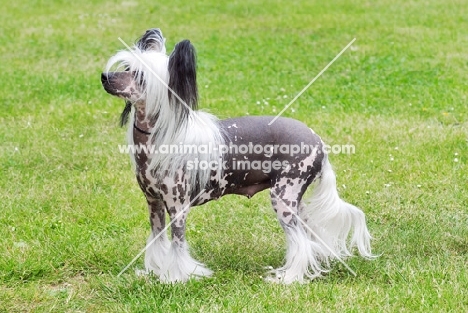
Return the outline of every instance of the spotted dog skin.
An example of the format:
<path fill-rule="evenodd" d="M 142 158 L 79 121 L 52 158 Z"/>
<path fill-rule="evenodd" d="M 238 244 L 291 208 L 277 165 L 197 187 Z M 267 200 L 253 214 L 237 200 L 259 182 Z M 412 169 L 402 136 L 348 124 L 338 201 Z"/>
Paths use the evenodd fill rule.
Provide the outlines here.
<path fill-rule="evenodd" d="M 272 145 L 308 145 L 317 148 L 306 154 L 300 153 L 293 155 L 282 153 L 277 153 L 270 156 L 263 153 L 255 154 L 229 153 L 223 154 L 223 162 L 226 166 L 221 179 L 214 174 L 210 182 L 211 188 L 206 190 L 191 206 L 198 206 L 212 200 L 216 200 L 225 195 L 232 194 L 242 195 L 250 198 L 261 191 L 269 188 L 273 207 L 282 226 L 287 227 L 296 222 L 291 211 L 297 213 L 301 199 L 307 188 L 316 178 L 320 172 L 323 158 L 322 149 L 323 143 L 320 137 L 314 133 L 304 124 L 296 120 L 287 118 L 278 118 L 272 126 L 267 125 L 274 118 L 269 116 L 250 116 L 220 120 L 220 127 L 224 130 L 226 144 L 232 143 L 238 146 L 256 144 L 263 146 Z M 171 230 L 173 241 L 181 244 L 185 243 L 185 223 L 189 210 L 188 206 L 197 194 L 188 183 L 187 175 L 181 169 L 173 179 L 168 177 L 163 180 L 156 179 L 154 173 L 148 170 L 150 161 L 147 155 L 142 152 L 135 155 L 137 181 L 147 200 L 149 208 L 151 226 L 154 233 L 158 233 L 165 227 L 164 210 L 165 208 L 172 221 L 180 211 L 186 209 L 171 226 Z M 150 145 L 149 136 L 140 130 L 149 131 L 153 126 L 145 117 L 143 105 L 137 105 L 136 117 L 135 121 L 138 128 L 134 128 L 133 135 L 134 144 Z M 287 160 L 289 168 L 272 169 L 268 171 L 248 169 L 233 169 L 234 160 L 282 162 Z"/>
<path fill-rule="evenodd" d="M 263 147 L 270 145 L 295 145 L 300 146 L 305 144 L 317 148 L 307 154 L 299 153 L 292 156 L 286 153 L 275 153 L 271 155 L 263 153 L 242 154 L 235 151 L 226 154 L 222 157 L 227 166 L 221 179 L 214 178 L 214 187 L 197 205 L 216 199 L 227 194 L 239 194 L 250 198 L 258 192 L 270 188 L 271 201 L 280 221 L 286 225 L 290 223 L 292 213 L 290 209 L 296 211 L 304 193 L 320 172 L 323 157 L 321 153 L 323 144 L 319 136 L 315 134 L 305 125 L 299 121 L 287 118 L 279 118 L 270 127 L 268 123 L 274 118 L 269 116 L 248 116 L 222 120 L 221 126 L 225 133 L 227 146 L 232 143 L 238 146 L 259 145 Z M 261 164 L 265 161 L 282 163 L 287 160 L 288 168 L 272 169 L 266 172 L 260 169 L 243 169 L 238 166 L 234 169 L 236 161 L 247 161 L 252 162 L 257 161 Z"/>
<path fill-rule="evenodd" d="M 270 189 L 271 201 L 280 223 L 285 230 L 296 225 L 295 213 L 299 210 L 302 197 L 308 186 L 316 179 L 320 172 L 324 156 L 322 152 L 323 140 L 304 124 L 296 120 L 280 117 L 271 125 L 267 125 L 275 118 L 271 116 L 247 116 L 222 120 L 218 122 L 226 145 L 232 144 L 238 146 L 259 145 L 263 147 L 270 145 L 307 145 L 316 148 L 308 153 L 297 153 L 293 155 L 286 153 L 241 153 L 241 151 L 230 151 L 221 155 L 224 167 L 221 178 L 216 171 L 212 171 L 211 180 L 207 186 L 191 186 L 187 172 L 182 167 L 173 177 L 156 175 L 157 169 L 150 169 L 151 158 L 142 150 L 134 155 L 137 181 L 147 200 L 151 226 L 153 235 L 157 235 L 165 228 L 165 212 L 167 212 L 172 222 L 171 228 L 172 244 L 182 247 L 186 244 L 185 233 L 185 223 L 191 206 L 197 206 L 229 194 L 243 195 L 250 198 L 262 190 Z M 150 147 L 150 131 L 158 125 L 158 119 L 149 120 L 146 116 L 144 102 L 133 72 L 124 71 L 103 73 L 101 79 L 103 87 L 108 93 L 131 102 L 135 108 L 133 142 L 135 146 L 144 145 Z M 158 42 L 162 36 L 158 29 L 147 31 L 137 44 L 144 49 L 154 47 L 161 48 L 163 42 Z M 242 168 L 236 164 L 240 161 L 277 163 L 282 165 L 287 161 L 287 166 L 276 167 L 269 170 Z M 167 240 L 164 234 L 160 240 Z M 206 191 L 200 195 L 201 188 Z"/>
<path fill-rule="evenodd" d="M 244 195 L 249 198 L 261 191 L 269 188 L 273 207 L 282 226 L 287 227 L 296 222 L 292 212 L 297 213 L 304 193 L 320 172 L 323 159 L 323 143 L 320 137 L 303 123 L 293 119 L 280 117 L 272 125 L 268 125 L 274 116 L 245 116 L 218 121 L 227 145 L 234 144 L 238 146 L 251 144 L 264 146 L 271 145 L 305 145 L 316 147 L 313 151 L 291 155 L 287 153 L 275 153 L 270 156 L 263 153 L 246 154 L 234 151 L 223 155 L 224 170 L 221 178 L 214 171 L 209 186 L 202 195 L 194 199 L 200 192 L 200 186 L 190 186 L 187 175 L 182 168 L 173 178 L 158 179 L 154 172 L 150 171 L 150 158 L 142 151 L 134 155 L 137 181 L 147 200 L 150 214 L 150 221 L 153 233 L 157 234 L 165 227 L 164 208 L 174 222 L 171 226 L 173 242 L 183 244 L 185 240 L 185 222 L 190 209 L 189 204 L 194 200 L 192 206 L 200 205 L 228 194 Z M 135 127 L 133 131 L 133 144 L 151 146 L 148 133 L 157 125 L 157 120 L 149 121 L 145 114 L 145 103 L 138 100 L 140 96 L 133 80 L 134 74 L 127 72 L 112 72 L 102 76 L 102 82 L 106 91 L 121 98 L 133 101 L 135 108 Z M 288 162 L 289 168 L 271 169 L 268 173 L 261 170 L 234 168 L 237 161 L 252 161 Z M 184 213 L 177 216 L 183 209 Z"/>
<path fill-rule="evenodd" d="M 285 265 L 273 272 L 275 281 L 287 283 L 300 282 L 317 277 L 324 271 L 320 265 L 322 261 L 328 264 L 331 257 L 349 256 L 346 240 L 351 228 L 355 230 L 350 244 L 357 246 L 362 256 L 371 258 L 370 242 L 371 238 L 366 226 L 364 212 L 340 199 L 336 190 L 336 177 L 326 156 L 322 139 L 303 123 L 293 119 L 280 117 L 271 125 L 267 125 L 275 118 L 271 116 L 245 116 L 220 120 L 211 120 L 211 128 L 197 125 L 192 138 L 209 138 L 219 140 L 219 130 L 227 150 L 219 150 L 222 169 L 209 172 L 191 171 L 188 165 L 190 157 L 184 156 L 181 163 L 174 162 L 174 155 L 159 169 L 158 158 L 149 154 L 143 149 L 136 150 L 133 156 L 137 181 L 147 201 L 152 232 L 148 241 L 157 240 L 147 246 L 145 261 L 146 272 L 154 272 L 163 281 L 186 281 L 191 277 L 210 276 L 211 271 L 189 256 L 186 239 L 186 220 L 191 206 L 197 206 L 229 194 L 243 195 L 250 198 L 260 191 L 269 189 L 272 205 L 279 221 L 286 234 L 288 246 Z M 187 120 L 198 114 L 194 48 L 189 41 L 182 41 L 176 45 L 168 61 L 169 83 L 184 99 L 187 110 L 179 102 L 177 107 L 169 107 L 175 102 L 160 100 L 157 96 L 151 97 L 164 112 L 146 112 L 145 90 L 137 74 L 150 75 L 142 68 L 135 72 L 128 68 L 120 72 L 104 72 L 100 78 L 106 92 L 126 100 L 126 105 L 120 121 L 126 121 L 130 112 L 134 112 L 127 139 L 135 146 L 153 147 L 153 135 L 180 134 L 176 131 L 166 133 L 160 128 L 173 117 L 180 117 L 172 125 L 186 125 Z M 149 29 L 136 43 L 137 51 L 154 50 L 165 55 L 164 39 L 159 29 Z M 310 201 L 302 201 L 303 195 L 315 180 L 319 180 Z M 171 220 L 171 243 L 164 230 L 166 212 Z M 275 147 L 288 146 L 289 151 L 275 150 L 265 151 L 266 147 Z M 175 164 L 170 175 L 167 163 Z M 307 232 L 300 222 L 299 215 L 306 224 Z M 240 146 L 253 148 L 241 152 Z M 211 161 L 219 156 L 210 153 Z M 184 135 L 192 129 L 182 128 Z M 256 151 L 255 146 L 263 147 L 261 152 Z M 320 233 L 323 240 L 319 241 L 316 233 Z M 294 146 L 300 149 L 295 151 L 290 150 Z M 163 139 L 158 144 L 167 143 Z"/>

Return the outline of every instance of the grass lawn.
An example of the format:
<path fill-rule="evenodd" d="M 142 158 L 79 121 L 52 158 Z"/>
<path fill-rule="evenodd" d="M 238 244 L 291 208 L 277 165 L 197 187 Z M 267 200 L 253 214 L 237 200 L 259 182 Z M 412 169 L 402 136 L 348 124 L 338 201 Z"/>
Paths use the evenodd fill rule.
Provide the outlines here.
<path fill-rule="evenodd" d="M 316 1 L 163 1 L 27 1 L 5 1 L 0 12 L 0 179 L 0 312 L 253 312 L 380 311 L 468 312 L 468 8 L 465 1 L 344 0 Z M 332 154 L 330 158 L 336 170 L 341 197 L 365 210 L 373 238 L 373 250 L 382 256 L 372 262 L 355 257 L 346 262 L 358 275 L 353 276 L 339 263 L 323 278 L 304 285 L 276 285 L 263 282 L 264 267 L 282 265 L 286 243 L 265 191 L 250 200 L 233 195 L 191 210 L 187 237 L 194 255 L 216 272 L 212 278 L 169 286 L 136 277 L 133 269 L 142 267 L 142 257 L 122 277 L 115 277 L 144 246 L 149 230 L 146 203 L 131 170 L 129 157 L 118 152 L 118 145 L 124 143 L 125 130 L 118 127 L 118 118 L 124 104 L 101 89 L 100 74 L 108 58 L 123 47 L 118 38 L 130 43 L 150 27 L 160 27 L 166 36 L 168 51 L 180 40 L 189 38 L 198 50 L 198 73 L 202 107 L 223 118 L 244 115 L 276 115 L 353 37 L 358 39 L 284 114 L 309 124 L 329 145 L 354 144 L 355 154 Z"/>

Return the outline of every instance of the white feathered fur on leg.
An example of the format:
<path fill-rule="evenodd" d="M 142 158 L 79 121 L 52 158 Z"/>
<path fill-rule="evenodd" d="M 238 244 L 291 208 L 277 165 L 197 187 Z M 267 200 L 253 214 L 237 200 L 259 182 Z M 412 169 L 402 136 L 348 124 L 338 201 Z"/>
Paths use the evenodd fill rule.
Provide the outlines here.
<path fill-rule="evenodd" d="M 167 261 L 167 256 L 171 245 L 165 232 L 159 235 L 161 236 L 152 242 L 155 234 L 151 233 L 147 241 L 148 248 L 146 249 L 145 258 L 145 272 L 149 273 L 153 272 L 155 276 L 160 276 L 162 271 L 164 268 Z"/>
<path fill-rule="evenodd" d="M 373 258 L 371 251 L 370 243 L 371 237 L 368 231 L 364 213 L 358 208 L 344 201 L 339 197 L 336 186 L 336 177 L 326 155 L 322 165 L 321 177 L 318 184 L 315 188 L 311 197 L 302 206 L 300 212 L 300 218 L 306 222 L 313 232 L 308 231 L 309 238 L 322 246 L 325 253 L 325 261 L 338 257 L 343 258 L 351 255 L 352 248 L 356 247 L 362 257 L 369 258 Z M 321 240 L 317 240 L 314 236 L 318 236 Z"/>
<path fill-rule="evenodd" d="M 288 226 L 284 228 L 286 235 L 287 244 L 286 261 L 284 266 L 269 272 L 271 276 L 267 277 L 266 280 L 271 282 L 289 284 L 295 282 L 304 283 L 320 276 L 327 270 L 322 267 L 321 260 L 324 253 L 322 246 L 309 238 L 304 230 L 303 225 L 299 222 L 293 226 Z"/>
<path fill-rule="evenodd" d="M 147 240 L 147 244 L 151 243 L 146 250 L 145 259 L 145 270 L 138 270 L 136 275 L 142 275 L 153 274 L 159 278 L 161 282 L 169 283 L 174 282 L 184 282 L 193 277 L 207 277 L 212 275 L 212 271 L 205 267 L 205 265 L 197 261 L 190 256 L 188 247 L 185 242 L 182 246 L 177 243 L 171 243 L 168 239 L 166 234 L 163 234 L 153 242 L 154 236 L 152 233 Z"/>
<path fill-rule="evenodd" d="M 361 255 L 366 258 L 372 258 L 370 243 L 371 238 L 367 229 L 364 212 L 339 198 L 336 186 L 336 178 L 326 155 L 323 162 L 318 182 L 309 200 L 303 200 L 299 207 L 299 219 L 291 225 L 283 225 L 286 234 L 287 244 L 286 261 L 283 267 L 271 271 L 272 277 L 267 277 L 268 281 L 284 283 L 303 282 L 313 279 L 328 271 L 331 260 L 338 258 L 342 259 L 351 255 L 352 248 L 356 247 Z M 280 202 L 276 205 L 286 205 Z"/>
<path fill-rule="evenodd" d="M 205 265 L 192 258 L 189 253 L 188 245 L 184 242 L 181 246 L 179 243 L 173 242 L 170 246 L 166 261 L 160 275 L 161 282 L 184 282 L 192 278 L 208 277 L 212 275 L 212 271 L 205 267 Z"/>

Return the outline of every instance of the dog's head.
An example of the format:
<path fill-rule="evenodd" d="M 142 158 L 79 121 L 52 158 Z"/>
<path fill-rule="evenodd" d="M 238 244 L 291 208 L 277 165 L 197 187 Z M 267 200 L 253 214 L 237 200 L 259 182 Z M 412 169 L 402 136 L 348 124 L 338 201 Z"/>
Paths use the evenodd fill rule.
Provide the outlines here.
<path fill-rule="evenodd" d="M 163 68 L 153 75 L 164 74 L 164 70 L 167 70 L 167 60 L 165 44 L 165 40 L 160 29 L 155 28 L 146 31 L 138 40 L 135 44 L 132 50 L 125 50 L 118 53 L 109 60 L 106 70 L 101 76 L 101 81 L 104 88 L 110 94 L 132 102 L 135 102 L 142 99 L 144 88 L 144 73 L 154 71 L 154 67 L 158 65 Z M 108 70 L 117 64 L 117 71 L 111 72 Z"/>
<path fill-rule="evenodd" d="M 121 115 L 121 125 L 126 124 L 132 105 L 143 107 L 148 117 L 156 116 L 163 106 L 175 106 L 175 112 L 181 111 L 185 112 L 187 108 L 195 109 L 197 105 L 196 69 L 195 50 L 189 40 L 180 41 L 175 47 L 170 57 L 166 56 L 165 39 L 160 30 L 155 28 L 147 31 L 139 39 L 131 50 L 120 51 L 109 60 L 105 71 L 101 76 L 101 81 L 104 89 L 110 94 L 126 100 L 126 106 Z M 115 71 L 109 70 L 116 67 Z"/>

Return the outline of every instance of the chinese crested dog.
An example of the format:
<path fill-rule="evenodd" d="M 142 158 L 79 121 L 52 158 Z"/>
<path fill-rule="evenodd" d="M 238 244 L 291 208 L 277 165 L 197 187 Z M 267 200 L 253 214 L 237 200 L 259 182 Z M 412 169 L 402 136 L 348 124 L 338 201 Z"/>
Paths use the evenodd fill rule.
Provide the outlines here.
<path fill-rule="evenodd" d="M 279 118 L 272 123 L 273 116 L 248 116 L 219 120 L 215 116 L 197 109 L 198 103 L 195 50 L 189 40 L 178 42 L 170 56 L 166 56 L 165 39 L 159 29 L 150 29 L 139 39 L 131 50 L 119 52 L 109 60 L 106 69 L 101 78 L 104 89 L 109 93 L 125 100 L 126 106 L 121 116 L 121 125 L 129 121 L 128 144 L 138 148 L 131 153 L 138 183 L 146 198 L 149 211 L 151 230 L 145 257 L 145 272 L 155 274 L 163 282 L 187 281 L 191 277 L 210 276 L 213 272 L 191 257 L 185 235 L 187 215 L 190 207 L 200 205 L 228 194 L 236 194 L 251 197 L 262 190 L 269 189 L 272 206 L 287 237 L 287 247 L 285 265 L 270 272 L 268 279 L 281 283 L 304 282 L 319 276 L 329 269 L 330 261 L 350 256 L 354 246 L 364 258 L 371 258 L 370 238 L 363 211 L 339 198 L 337 191 L 335 175 L 330 164 L 321 138 L 301 122 L 288 118 Z M 171 241 L 165 233 L 165 212 L 170 216 Z M 312 182 L 316 182 L 310 199 L 302 199 Z"/>

